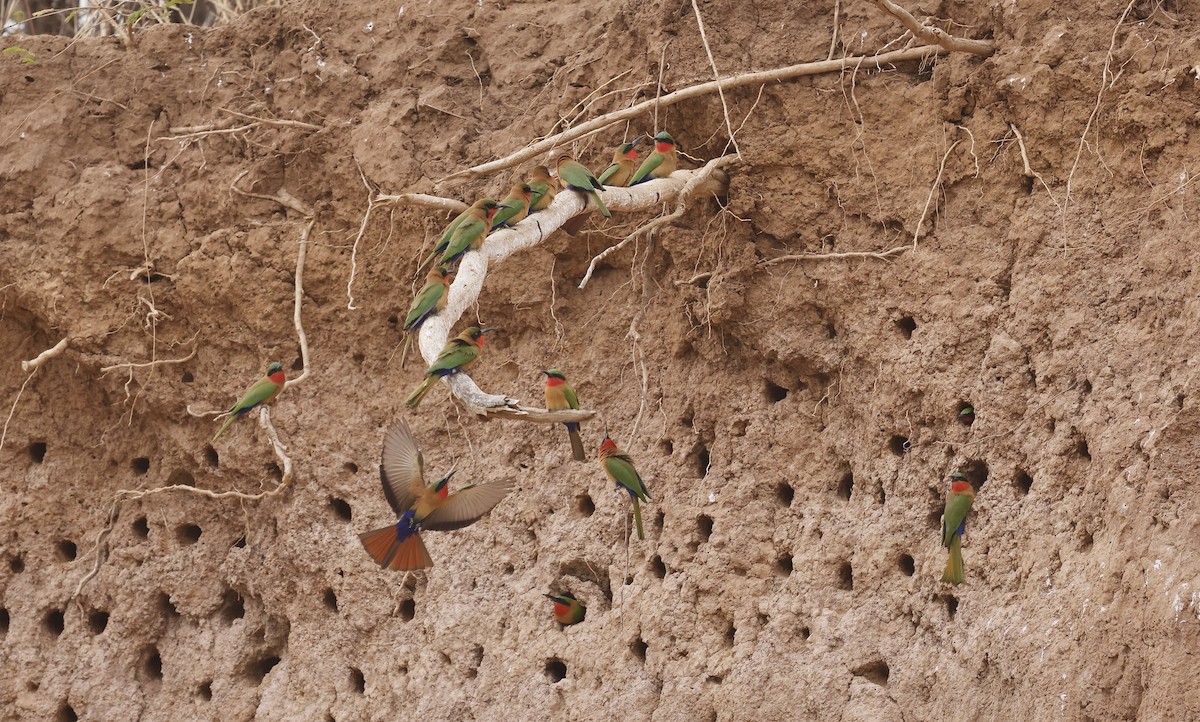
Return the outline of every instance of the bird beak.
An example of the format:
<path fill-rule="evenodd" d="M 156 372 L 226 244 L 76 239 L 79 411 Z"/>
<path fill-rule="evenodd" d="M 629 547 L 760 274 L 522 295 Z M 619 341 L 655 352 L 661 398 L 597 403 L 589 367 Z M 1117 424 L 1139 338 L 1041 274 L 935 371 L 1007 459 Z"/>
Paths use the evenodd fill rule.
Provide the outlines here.
<path fill-rule="evenodd" d="M 549 372 L 546 370 L 541 370 L 540 373 L 544 375 L 549 376 Z"/>
<path fill-rule="evenodd" d="M 642 143 L 642 142 L 646 137 L 643 133 L 634 138 L 633 140 L 629 141 L 632 145 L 636 146 Z"/>
<path fill-rule="evenodd" d="M 456 470 L 452 469 L 451 471 L 446 474 L 445 479 L 447 482 L 456 472 Z"/>
<path fill-rule="evenodd" d="M 552 600 L 557 602 L 558 600 L 556 596 L 552 594 L 544 594 L 544 596 Z"/>
<path fill-rule="evenodd" d="M 499 330 L 502 330 L 498 327 L 489 327 L 481 329 L 481 334 L 484 334 Z"/>

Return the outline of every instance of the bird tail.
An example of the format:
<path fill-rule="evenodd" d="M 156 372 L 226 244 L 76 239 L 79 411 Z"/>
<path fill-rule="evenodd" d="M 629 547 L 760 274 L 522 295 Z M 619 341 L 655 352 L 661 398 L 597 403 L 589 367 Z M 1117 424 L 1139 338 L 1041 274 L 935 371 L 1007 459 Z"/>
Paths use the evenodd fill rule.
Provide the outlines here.
<path fill-rule="evenodd" d="M 592 195 L 602 216 L 606 218 L 611 218 L 612 214 L 611 213 L 602 200 L 598 191 L 593 190 Z"/>
<path fill-rule="evenodd" d="M 965 582 L 965 575 L 961 551 L 961 535 L 955 534 L 949 548 L 949 553 L 946 566 L 942 578 L 942 582 L 956 585 Z"/>
<path fill-rule="evenodd" d="M 586 457 L 584 448 L 579 431 L 578 424 L 567 424 L 573 459 L 576 461 L 584 461 Z"/>
<path fill-rule="evenodd" d="M 407 355 L 411 347 L 412 341 L 412 333 L 406 331 L 401 356 L 400 365 L 401 369 L 405 368 Z"/>
<path fill-rule="evenodd" d="M 427 376 L 423 381 L 407 398 L 405 402 L 408 407 L 415 412 L 422 400 L 432 387 L 437 380 L 438 376 Z"/>
<path fill-rule="evenodd" d="M 235 413 L 228 413 L 225 421 L 214 436 L 210 443 L 215 443 L 227 430 L 239 415 Z"/>
<path fill-rule="evenodd" d="M 640 502 L 636 495 L 631 495 L 637 532 L 639 540 L 645 540 Z"/>
<path fill-rule="evenodd" d="M 394 524 L 389 526 L 367 532 L 359 535 L 361 541 L 370 556 L 382 567 L 398 571 L 413 571 L 433 566 L 432 560 L 419 534 L 414 530 L 402 539 L 398 526 Z"/>

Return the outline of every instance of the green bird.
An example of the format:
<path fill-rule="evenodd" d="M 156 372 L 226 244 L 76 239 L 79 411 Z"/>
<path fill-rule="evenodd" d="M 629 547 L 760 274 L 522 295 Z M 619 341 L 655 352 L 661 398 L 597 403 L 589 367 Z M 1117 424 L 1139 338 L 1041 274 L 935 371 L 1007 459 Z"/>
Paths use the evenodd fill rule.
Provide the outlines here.
<path fill-rule="evenodd" d="M 655 150 L 643 162 L 629 182 L 630 186 L 653 179 L 664 178 L 674 173 L 677 168 L 676 145 L 671 135 L 664 130 L 655 136 Z"/>
<path fill-rule="evenodd" d="M 566 380 L 562 371 L 557 368 L 541 371 L 546 377 L 545 393 L 546 407 L 548 411 L 569 410 L 578 410 L 580 406 L 575 390 Z M 585 457 L 585 452 L 579 432 L 581 425 L 577 422 L 564 422 L 568 431 L 573 457 L 576 461 L 583 461 Z"/>
<path fill-rule="evenodd" d="M 422 262 L 418 268 L 418 273 L 420 273 L 436 259 L 438 255 L 443 254 L 454 233 L 463 222 L 470 218 L 473 210 L 481 201 L 477 201 L 470 206 L 451 221 L 443 231 L 441 237 L 428 257 Z"/>
<path fill-rule="evenodd" d="M 557 182 L 550 174 L 549 169 L 542 164 L 534 168 L 527 181 L 533 192 L 530 201 L 530 212 L 545 210 L 554 199 L 557 189 Z"/>
<path fill-rule="evenodd" d="M 649 501 L 649 493 L 642 479 L 634 467 L 631 459 L 627 453 L 617 447 L 607 433 L 599 450 L 598 457 L 604 472 L 611 481 L 628 492 L 632 501 L 638 538 L 644 540 L 644 532 L 640 505 L 640 501 Z"/>
<path fill-rule="evenodd" d="M 475 203 L 469 211 L 470 215 L 455 230 L 451 236 L 440 260 L 440 265 L 451 266 L 469 250 L 476 250 L 490 231 L 496 214 L 503 207 L 492 199 L 486 198 Z"/>
<path fill-rule="evenodd" d="M 614 152 L 612 164 L 599 175 L 598 179 L 603 185 L 622 187 L 630 185 L 630 181 L 638 168 L 637 162 L 639 157 L 636 147 L 641 141 L 643 136 L 638 136 L 631 141 L 620 144 Z"/>
<path fill-rule="evenodd" d="M 413 338 L 426 319 L 445 308 L 447 302 L 449 287 L 454 278 L 454 273 L 445 267 L 439 265 L 429 271 L 425 284 L 413 299 L 403 326 L 404 342 L 400 366 L 405 368 L 406 358 L 412 343 Z"/>
<path fill-rule="evenodd" d="M 492 224 L 492 229 L 514 226 L 527 216 L 531 202 L 533 191 L 532 187 L 524 182 L 513 184 L 508 196 L 501 201 L 501 207 L 495 215 Z"/>
<path fill-rule="evenodd" d="M 544 595 L 553 601 L 553 613 L 555 620 L 564 626 L 576 624 L 584 619 L 586 612 L 586 607 L 572 594 L 568 592 L 559 595 L 549 594 Z"/>
<path fill-rule="evenodd" d="M 965 521 L 974 499 L 974 489 L 963 472 L 955 471 L 951 476 L 951 486 L 948 494 L 943 517 L 942 536 L 942 544 L 949 549 L 949 555 L 942 578 L 943 582 L 957 585 L 965 581 L 965 576 L 961 551 L 962 536 L 965 531 Z"/>
<path fill-rule="evenodd" d="M 258 380 L 248 387 L 241 398 L 223 415 L 227 417 L 224 423 L 219 429 L 213 438 L 212 443 L 217 441 L 237 418 L 243 416 L 256 407 L 263 404 L 268 404 L 274 400 L 283 389 L 286 379 L 282 364 L 278 362 L 273 362 L 267 367 L 266 375 Z"/>
<path fill-rule="evenodd" d="M 424 373 L 425 379 L 407 398 L 405 403 L 415 412 L 421 401 L 438 379 L 458 373 L 470 367 L 478 358 L 483 346 L 485 335 L 498 329 L 472 326 L 454 338 L 450 339 L 442 349 L 432 365 Z"/>
<path fill-rule="evenodd" d="M 557 159 L 555 163 L 558 173 L 559 182 L 562 187 L 590 194 L 593 198 L 602 216 L 606 218 L 611 218 L 611 213 L 605 205 L 598 192 L 604 188 L 603 184 L 584 166 L 573 159 L 570 155 L 562 154 Z"/>

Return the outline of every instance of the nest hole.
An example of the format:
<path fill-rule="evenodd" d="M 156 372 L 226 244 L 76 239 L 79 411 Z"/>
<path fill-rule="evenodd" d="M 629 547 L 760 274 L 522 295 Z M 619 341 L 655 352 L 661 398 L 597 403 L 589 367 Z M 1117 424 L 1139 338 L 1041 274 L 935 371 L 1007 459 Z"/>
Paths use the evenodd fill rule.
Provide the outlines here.
<path fill-rule="evenodd" d="M 735 646 L 736 638 L 736 627 L 733 621 L 731 619 L 727 624 L 726 630 L 724 636 L 724 643 L 726 648 L 732 648 Z"/>
<path fill-rule="evenodd" d="M 338 518 L 344 521 L 351 521 L 353 513 L 350 505 L 345 501 L 339 498 L 334 497 L 330 497 L 328 502 L 331 509 Z"/>
<path fill-rule="evenodd" d="M 338 612 L 338 602 L 336 594 L 332 588 L 325 588 L 323 595 L 323 603 L 328 609 L 334 612 Z"/>
<path fill-rule="evenodd" d="M 0 607 L 0 639 L 7 635 L 10 623 L 10 615 L 6 607 Z"/>
<path fill-rule="evenodd" d="M 556 657 L 545 660 L 544 671 L 546 676 L 553 684 L 561 681 L 567 676 L 567 668 L 565 662 Z"/>
<path fill-rule="evenodd" d="M 148 538 L 149 532 L 149 527 L 147 517 L 143 516 L 140 516 L 131 523 L 131 529 L 136 537 L 143 539 Z"/>
<path fill-rule="evenodd" d="M 975 420 L 975 414 L 973 405 L 968 401 L 963 400 L 958 403 L 956 410 L 956 417 L 961 424 L 968 427 L 972 426 Z"/>
<path fill-rule="evenodd" d="M 896 457 L 901 457 L 910 450 L 911 444 L 908 438 L 901 435 L 893 435 L 888 442 L 889 449 Z"/>
<path fill-rule="evenodd" d="M 898 560 L 898 567 L 903 574 L 910 577 L 914 575 L 915 571 L 915 560 L 910 554 L 901 554 Z"/>
<path fill-rule="evenodd" d="M 839 566 L 838 573 L 838 585 L 840 589 L 849 591 L 853 589 L 853 572 L 851 563 L 848 560 Z"/>
<path fill-rule="evenodd" d="M 65 625 L 64 612 L 56 609 L 51 609 L 46 614 L 43 621 L 45 629 L 55 636 L 60 636 L 64 633 Z"/>
<path fill-rule="evenodd" d="M 853 494 L 854 478 L 852 472 L 847 472 L 839 482 L 836 492 L 838 497 L 844 500 L 850 500 Z"/>
<path fill-rule="evenodd" d="M 93 634 L 97 635 L 103 633 L 107 627 L 110 616 L 108 612 L 101 610 L 92 610 L 88 616 L 88 625 Z"/>
<path fill-rule="evenodd" d="M 302 356 L 298 355 L 294 360 L 291 366 L 291 370 L 295 372 L 300 372 L 304 370 L 303 360 Z"/>
<path fill-rule="evenodd" d="M 167 481 L 167 486 L 175 485 L 193 487 L 195 486 L 195 478 L 190 472 L 181 469 L 172 472 Z"/>
<path fill-rule="evenodd" d="M 234 589 L 227 589 L 223 595 L 220 609 L 220 613 L 223 620 L 230 623 L 245 616 L 244 600 Z"/>
<path fill-rule="evenodd" d="M 147 457 L 139 457 L 131 460 L 131 467 L 136 475 L 143 475 L 147 474 L 150 468 L 150 459 Z"/>
<path fill-rule="evenodd" d="M 894 322 L 897 330 L 904 339 L 911 339 L 917 325 L 914 319 L 910 316 L 905 316 L 898 319 Z"/>
<path fill-rule="evenodd" d="M 583 494 L 576 497 L 576 510 L 579 515 L 584 518 L 590 517 L 594 514 L 596 509 L 595 504 L 589 494 Z"/>
<path fill-rule="evenodd" d="M 47 444 L 43 441 L 37 441 L 30 444 L 28 448 L 28 452 L 31 460 L 34 464 L 39 464 L 43 463 L 47 449 Z"/>
<path fill-rule="evenodd" d="M 648 645 L 640 636 L 630 644 L 630 649 L 636 659 L 644 663 L 646 659 L 648 649 Z"/>
<path fill-rule="evenodd" d="M 55 545 L 56 554 L 61 561 L 69 562 L 75 560 L 77 556 L 77 545 L 72 541 L 63 539 L 57 542 Z"/>
<path fill-rule="evenodd" d="M 211 444 L 206 447 L 204 454 L 206 464 L 211 468 L 217 468 L 219 465 L 219 453 Z"/>
<path fill-rule="evenodd" d="M 650 564 L 652 572 L 657 579 L 664 579 L 668 572 L 667 567 L 662 559 L 660 555 L 655 555 L 651 560 Z"/>
<path fill-rule="evenodd" d="M 944 602 L 948 616 L 951 620 L 955 618 L 959 605 L 958 599 L 952 595 L 945 595 Z"/>
<path fill-rule="evenodd" d="M 708 450 L 702 443 L 696 455 L 696 477 L 703 479 L 708 475 L 711 464 L 711 458 Z"/>
<path fill-rule="evenodd" d="M 1090 531 L 1084 530 L 1082 533 L 1080 544 L 1081 551 L 1086 552 L 1090 551 L 1094 545 L 1094 536 Z"/>
<path fill-rule="evenodd" d="M 881 687 L 886 686 L 890 675 L 890 670 L 887 664 L 881 659 L 877 659 L 852 670 L 852 674 L 866 679 Z"/>
<path fill-rule="evenodd" d="M 781 506 L 790 507 L 795 497 L 795 490 L 788 482 L 782 482 L 776 486 L 776 496 Z"/>
<path fill-rule="evenodd" d="M 409 598 L 402 601 L 399 606 L 399 612 L 402 619 L 406 621 L 412 621 L 415 617 L 415 599 Z"/>
<path fill-rule="evenodd" d="M 158 606 L 160 611 L 165 619 L 172 619 L 180 616 L 178 609 L 167 592 L 160 592 L 158 596 Z"/>
<path fill-rule="evenodd" d="M 810 627 L 806 626 L 801 626 L 799 633 L 801 640 L 806 641 L 811 638 L 811 631 Z"/>
<path fill-rule="evenodd" d="M 18 556 L 9 559 L 9 566 L 11 571 L 15 574 L 22 573 L 25 569 L 25 564 L 22 557 Z"/>
<path fill-rule="evenodd" d="M 78 715 L 70 704 L 65 701 L 60 707 L 55 718 L 57 722 L 76 722 L 78 719 Z"/>
<path fill-rule="evenodd" d="M 654 526 L 658 532 L 662 532 L 664 528 L 665 520 L 665 512 L 659 510 L 655 515 Z"/>
<path fill-rule="evenodd" d="M 765 398 L 768 403 L 775 404 L 780 402 L 787 398 L 789 391 L 786 387 L 781 386 L 769 381 L 765 382 L 764 394 Z"/>
<path fill-rule="evenodd" d="M 990 472 L 988 465 L 985 461 L 972 458 L 958 468 L 967 478 L 967 480 L 977 492 L 987 482 Z"/>
<path fill-rule="evenodd" d="M 1033 483 L 1032 477 L 1023 469 L 1018 469 L 1014 479 L 1014 485 L 1022 496 L 1029 494 Z"/>
<path fill-rule="evenodd" d="M 669 439 L 665 439 L 659 442 L 658 446 L 661 454 L 668 457 L 672 455 L 674 450 L 674 443 Z"/>
<path fill-rule="evenodd" d="M 268 655 L 251 662 L 247 667 L 247 676 L 260 685 L 268 673 L 281 662 L 281 657 L 274 655 Z"/>
<path fill-rule="evenodd" d="M 181 376 L 181 382 L 184 383 L 189 383 L 189 384 L 194 382 L 194 375 L 189 371 L 185 371 Z"/>
<path fill-rule="evenodd" d="M 780 556 L 775 563 L 775 571 L 780 576 L 790 576 L 794 570 L 794 563 L 792 555 L 789 553 Z"/>
<path fill-rule="evenodd" d="M 213 695 L 212 690 L 212 682 L 210 680 L 200 684 L 197 690 L 197 695 L 202 699 L 206 701 L 210 701 Z"/>
<path fill-rule="evenodd" d="M 186 546 L 196 544 L 200 539 L 202 534 L 202 530 L 197 524 L 182 524 L 177 527 L 175 531 L 176 538 L 179 543 Z"/>
<path fill-rule="evenodd" d="M 156 647 L 152 646 L 146 649 L 143 665 L 143 669 L 148 677 L 153 680 L 161 680 L 163 676 L 163 669 L 160 651 Z"/>
<path fill-rule="evenodd" d="M 365 678 L 363 673 L 359 668 L 350 667 L 350 674 L 353 690 L 359 694 L 365 694 Z"/>
<path fill-rule="evenodd" d="M 697 531 L 701 542 L 707 542 L 712 535 L 714 522 L 711 516 L 706 515 L 702 515 L 697 518 Z"/>
<path fill-rule="evenodd" d="M 359 467 L 356 463 L 352 462 L 347 462 L 343 465 L 343 469 L 348 473 L 352 475 L 356 475 L 359 471 Z"/>
<path fill-rule="evenodd" d="M 1082 459 L 1089 462 L 1093 459 L 1086 439 L 1081 439 L 1076 446 L 1076 454 Z"/>

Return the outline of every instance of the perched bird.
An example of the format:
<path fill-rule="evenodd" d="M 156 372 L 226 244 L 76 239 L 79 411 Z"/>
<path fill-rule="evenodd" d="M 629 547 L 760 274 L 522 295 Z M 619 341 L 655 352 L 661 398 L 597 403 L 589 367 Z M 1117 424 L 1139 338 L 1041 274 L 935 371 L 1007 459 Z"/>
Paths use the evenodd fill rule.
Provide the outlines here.
<path fill-rule="evenodd" d="M 649 501 L 649 493 L 644 483 L 634 467 L 628 454 L 619 448 L 607 433 L 599 450 L 598 457 L 604 471 L 611 481 L 628 491 L 632 501 L 637 531 L 639 539 L 645 539 L 640 506 L 640 501 Z"/>
<path fill-rule="evenodd" d="M 407 398 L 405 402 L 412 410 L 416 411 L 421 401 L 438 379 L 457 373 L 471 366 L 477 359 L 482 349 L 485 334 L 498 329 L 473 326 L 447 342 L 432 365 L 424 373 L 425 377 L 423 381 Z"/>
<path fill-rule="evenodd" d="M 641 141 L 643 136 L 639 136 L 630 141 L 619 145 L 614 152 L 612 164 L 598 176 L 598 180 L 604 185 L 622 187 L 630 185 L 629 181 L 637 170 L 639 157 L 636 147 Z"/>
<path fill-rule="evenodd" d="M 508 196 L 501 201 L 501 207 L 493 218 L 492 229 L 514 226 L 527 216 L 533 192 L 532 186 L 521 182 L 513 185 Z"/>
<path fill-rule="evenodd" d="M 975 412 L 972 406 L 968 405 L 959 411 L 958 418 L 961 423 L 969 427 L 975 422 Z"/>
<path fill-rule="evenodd" d="M 212 439 L 212 443 L 216 442 L 237 418 L 243 416 L 257 406 L 270 403 L 277 397 L 284 387 L 286 379 L 282 364 L 278 362 L 273 362 L 267 367 L 266 375 L 249 386 L 239 400 L 224 414 L 227 418 Z"/>
<path fill-rule="evenodd" d="M 583 620 L 586 613 L 586 607 L 576 599 L 573 594 L 567 592 L 559 595 L 551 594 L 544 595 L 553 601 L 553 612 L 555 620 L 564 626 L 575 624 Z"/>
<path fill-rule="evenodd" d="M 577 191 L 591 194 L 602 216 L 611 219 L 611 213 L 604 204 L 598 192 L 604 187 L 590 170 L 566 154 L 562 154 L 557 159 L 555 163 L 560 184 L 564 189 L 568 188 Z"/>
<path fill-rule="evenodd" d="M 395 524 L 363 533 L 359 537 L 370 556 L 383 567 L 398 571 L 410 571 L 431 567 L 433 563 L 420 536 L 420 530 L 449 531 L 465 527 L 476 521 L 498 504 L 514 488 L 514 479 L 468 486 L 453 494 L 449 493 L 448 484 L 454 470 L 427 487 L 423 478 L 423 457 L 406 422 L 401 420 L 390 429 L 384 440 L 380 470 L 382 488 L 387 501 L 399 518 Z"/>
<path fill-rule="evenodd" d="M 468 210 L 468 217 L 454 230 L 447 243 L 440 260 L 440 265 L 450 266 L 469 250 L 477 249 L 491 229 L 494 216 L 503 207 L 489 197 L 478 201 Z"/>
<path fill-rule="evenodd" d="M 445 251 L 453 234 L 462 223 L 471 217 L 475 204 L 473 204 L 453 219 L 443 231 L 439 240 L 428 257 L 424 260 L 418 268 L 418 274 L 422 271 L 430 264 L 441 254 Z"/>
<path fill-rule="evenodd" d="M 574 388 L 566 381 L 564 374 L 558 369 L 549 369 L 541 372 L 547 376 L 545 390 L 546 408 L 551 411 L 580 409 Z M 579 432 L 580 426 L 579 422 L 567 422 L 563 424 L 567 428 L 574 460 L 579 461 L 585 460 L 585 452 Z"/>
<path fill-rule="evenodd" d="M 538 211 L 546 209 L 554 199 L 557 191 L 557 181 L 551 176 L 548 168 L 542 164 L 534 168 L 529 177 L 527 183 L 534 190 L 530 200 L 530 212 Z"/>
<path fill-rule="evenodd" d="M 413 338 L 425 320 L 432 315 L 444 309 L 447 303 L 449 287 L 454 278 L 454 273 L 440 264 L 429 271 L 426 282 L 414 298 L 411 304 L 403 326 L 404 342 L 400 364 L 403 369 Z"/>
<path fill-rule="evenodd" d="M 655 136 L 655 149 L 644 161 L 630 180 L 628 185 L 632 185 L 652 179 L 664 178 L 674 173 L 677 168 L 676 145 L 671 135 L 664 130 Z"/>
<path fill-rule="evenodd" d="M 948 493 L 943 517 L 942 536 L 942 545 L 949 548 L 949 556 L 942 578 L 943 582 L 957 585 L 963 582 L 965 578 L 961 549 L 961 538 L 965 530 L 965 520 L 974 500 L 974 489 L 962 472 L 957 471 L 951 474 L 951 486 Z"/>

